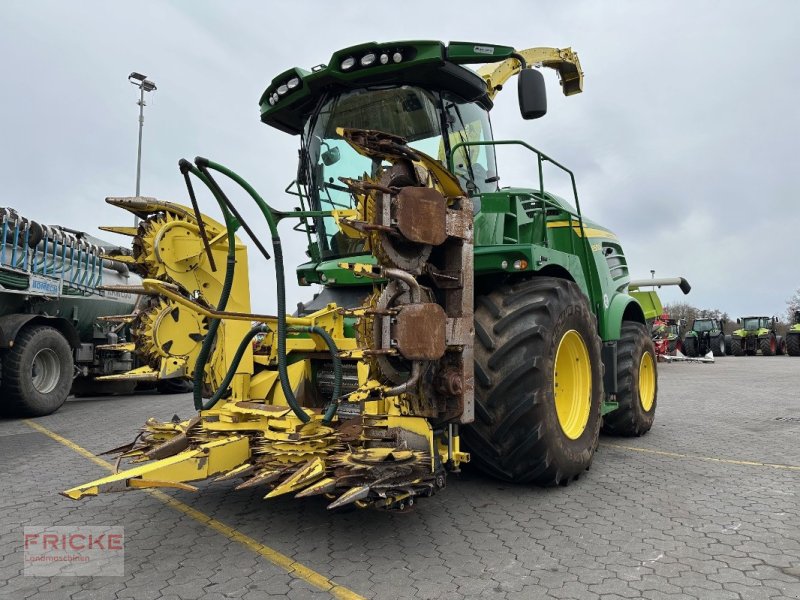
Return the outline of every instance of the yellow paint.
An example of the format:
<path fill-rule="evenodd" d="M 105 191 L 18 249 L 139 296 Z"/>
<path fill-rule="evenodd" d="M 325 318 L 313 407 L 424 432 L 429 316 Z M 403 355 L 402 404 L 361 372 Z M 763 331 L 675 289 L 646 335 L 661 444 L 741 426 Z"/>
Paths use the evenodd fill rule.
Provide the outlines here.
<path fill-rule="evenodd" d="M 616 235 L 609 231 L 598 228 L 588 227 L 584 225 L 583 230 L 585 233 L 587 238 L 607 238 L 616 240 L 617 239 Z M 554 229 L 567 228 L 571 225 L 569 221 L 564 220 L 562 221 L 552 221 L 547 224 L 548 229 Z M 577 236 L 582 236 L 580 227 L 576 221 L 572 221 L 572 227 Z"/>
<path fill-rule="evenodd" d="M 589 419 L 591 405 L 592 383 L 591 367 L 587 347 L 581 335 L 576 330 L 569 330 L 561 338 L 556 353 L 553 379 L 555 404 L 558 420 L 564 434 L 571 439 L 577 439 L 583 434 Z"/>
<path fill-rule="evenodd" d="M 654 360 L 652 356 L 649 352 L 645 351 L 642 356 L 639 367 L 639 380 L 638 385 L 639 399 L 642 407 L 646 413 L 652 409 L 656 395 L 656 376 Z"/>
<path fill-rule="evenodd" d="M 177 483 L 201 480 L 239 466 L 250 458 L 249 437 L 235 436 L 213 441 L 160 460 L 152 461 L 67 490 L 62 494 L 76 501 L 86 496 L 94 496 L 103 491 L 122 491 L 132 486 L 131 481 L 135 479 L 157 481 L 159 487 L 165 487 L 171 482 Z M 146 487 L 141 480 L 135 487 Z"/>
<path fill-rule="evenodd" d="M 337 584 L 310 568 L 267 546 L 212 517 L 160 491 L 149 489 L 145 491 L 163 503 L 232 540 L 244 546 L 285 571 L 291 576 L 300 579 L 341 600 L 364 600 L 364 597 L 345 587 Z M 113 465 L 71 441 L 30 420 L 24 420 L 27 425 L 88 459 L 109 471 L 113 471 Z"/>
<path fill-rule="evenodd" d="M 697 455 L 692 455 L 631 446 L 609 443 L 602 443 L 599 445 L 607 447 L 627 450 L 675 458 L 712 462 L 742 466 L 749 466 L 764 467 L 782 470 L 796 471 L 800 471 L 800 465 L 791 465 L 753 461 L 747 461 Z"/>
<path fill-rule="evenodd" d="M 583 72 L 576 52 L 569 48 L 562 49 L 543 47 L 539 47 L 515 51 L 524 58 L 528 66 L 538 65 L 554 69 L 558 72 L 563 93 L 567 96 L 583 92 Z M 499 63 L 490 63 L 480 68 L 477 72 L 487 83 L 489 97 L 493 99 L 498 92 L 502 89 L 507 80 L 520 71 L 520 63 L 518 59 L 511 57 Z"/>

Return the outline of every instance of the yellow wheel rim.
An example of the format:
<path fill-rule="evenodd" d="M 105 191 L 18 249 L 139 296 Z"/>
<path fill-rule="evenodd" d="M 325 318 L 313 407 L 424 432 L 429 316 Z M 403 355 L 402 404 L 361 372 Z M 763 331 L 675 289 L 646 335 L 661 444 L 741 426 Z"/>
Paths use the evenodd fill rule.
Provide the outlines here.
<path fill-rule="evenodd" d="M 638 384 L 639 398 L 642 407 L 646 412 L 651 410 L 655 399 L 656 381 L 654 362 L 652 356 L 649 352 L 644 352 L 641 359 L 639 367 L 639 380 Z"/>
<path fill-rule="evenodd" d="M 580 334 L 574 330 L 568 330 L 560 340 L 556 353 L 554 377 L 554 394 L 557 416 L 563 432 L 570 439 L 578 439 L 586 428 L 590 414 L 592 387 L 591 367 L 588 350 L 584 341 Z"/>

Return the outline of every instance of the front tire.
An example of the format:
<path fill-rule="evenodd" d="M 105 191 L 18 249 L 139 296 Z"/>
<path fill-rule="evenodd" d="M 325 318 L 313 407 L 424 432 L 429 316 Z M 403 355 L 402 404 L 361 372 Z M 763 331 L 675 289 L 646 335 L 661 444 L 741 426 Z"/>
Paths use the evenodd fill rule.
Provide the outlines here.
<path fill-rule="evenodd" d="M 618 372 L 617 383 L 617 395 L 618 409 L 604 416 L 603 431 L 610 434 L 625 436 L 641 436 L 651 429 L 654 419 L 657 402 L 657 374 L 655 353 L 652 341 L 647 334 L 643 325 L 635 322 L 623 322 L 617 349 Z"/>
<path fill-rule="evenodd" d="M 6 354 L 3 359 L 3 412 L 8 415 L 35 417 L 48 415 L 59 409 L 64 403 L 70 391 L 74 372 L 72 351 L 68 342 L 57 329 L 47 326 L 29 326 L 19 333 L 12 348 Z"/>
<path fill-rule="evenodd" d="M 590 467 L 598 441 L 603 393 L 600 342 L 595 318 L 584 295 L 575 283 L 555 278 L 541 277 L 502 287 L 476 299 L 475 392 L 476 421 L 462 431 L 464 439 L 472 454 L 474 464 L 484 472 L 506 481 L 544 485 L 566 484 Z"/>
<path fill-rule="evenodd" d="M 732 337 L 731 342 L 731 353 L 735 356 L 744 356 L 745 352 L 743 346 L 743 342 L 742 338 L 736 337 Z"/>
<path fill-rule="evenodd" d="M 790 333 L 785 336 L 785 341 L 787 352 L 790 356 L 800 356 L 800 333 Z"/>
<path fill-rule="evenodd" d="M 696 357 L 698 354 L 698 339 L 693 336 L 688 336 L 684 339 L 683 346 L 683 352 L 685 356 L 690 357 Z"/>
<path fill-rule="evenodd" d="M 774 356 L 777 352 L 777 341 L 774 334 L 771 334 L 759 339 L 759 347 L 763 356 Z"/>

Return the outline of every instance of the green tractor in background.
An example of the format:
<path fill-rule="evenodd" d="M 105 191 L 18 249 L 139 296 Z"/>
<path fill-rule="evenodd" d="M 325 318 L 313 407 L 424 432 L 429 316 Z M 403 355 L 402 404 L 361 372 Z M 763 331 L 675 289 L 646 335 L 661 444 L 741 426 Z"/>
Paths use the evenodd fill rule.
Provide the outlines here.
<path fill-rule="evenodd" d="M 786 332 L 784 344 L 787 352 L 790 356 L 800 356 L 800 310 L 795 310 L 793 316 L 793 323 Z"/>
<path fill-rule="evenodd" d="M 683 341 L 683 352 L 686 356 L 691 357 L 703 356 L 710 352 L 715 356 L 726 356 L 726 347 L 724 331 L 724 321 L 713 318 L 701 318 L 694 320 L 691 328 L 685 335 Z"/>
<path fill-rule="evenodd" d="M 776 334 L 776 317 L 760 316 L 751 316 L 737 319 L 737 323 L 742 327 L 733 332 L 731 342 L 732 354 L 736 356 L 748 355 L 753 357 L 760 350 L 763 356 L 771 356 L 785 353 L 785 343 L 782 337 Z"/>

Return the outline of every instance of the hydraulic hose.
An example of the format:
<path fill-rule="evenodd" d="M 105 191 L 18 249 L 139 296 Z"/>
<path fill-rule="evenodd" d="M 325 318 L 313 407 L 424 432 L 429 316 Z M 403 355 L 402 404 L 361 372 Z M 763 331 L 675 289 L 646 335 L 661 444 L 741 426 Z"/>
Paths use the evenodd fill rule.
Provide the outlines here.
<path fill-rule="evenodd" d="M 278 343 L 277 353 L 279 378 L 282 390 L 290 407 L 298 418 L 304 423 L 309 421 L 310 417 L 302 410 L 289 382 L 287 370 L 286 343 L 287 328 L 286 319 L 285 278 L 281 240 L 277 228 L 277 220 L 274 212 L 249 183 L 237 174 L 223 166 L 201 157 L 197 157 L 194 164 L 218 187 L 208 171 L 212 169 L 223 174 L 234 181 L 247 192 L 259 207 L 268 225 L 270 231 L 275 261 L 277 296 L 277 321 L 278 329 L 277 333 Z M 341 385 L 341 370 L 336 381 Z"/>
<path fill-rule="evenodd" d="M 239 364 L 248 346 L 254 337 L 259 333 L 266 332 L 268 328 L 264 325 L 259 325 L 252 328 L 243 338 L 220 385 L 217 390 L 207 402 L 201 402 L 201 406 L 202 410 L 208 410 L 214 407 L 226 392 L 235 374 Z"/>
<path fill-rule="evenodd" d="M 209 406 L 204 405 L 202 394 L 203 375 L 221 320 L 212 318 L 209 323 L 209 327 L 196 361 L 195 370 L 193 374 L 193 397 L 195 410 L 206 410 L 214 405 L 216 401 Z M 217 307 L 221 312 L 227 305 L 235 273 L 235 235 L 236 225 L 230 213 L 224 203 L 214 195 L 223 213 L 227 231 L 228 245 L 228 251 L 224 281 Z M 193 204 L 196 204 L 196 199 L 189 175 L 190 172 L 200 179 L 213 193 L 214 189 L 209 184 L 204 176 L 190 163 L 183 158 L 179 163 L 179 167 L 184 177 L 188 192 Z"/>
<path fill-rule="evenodd" d="M 316 326 L 310 326 L 308 327 L 292 327 L 293 330 L 315 334 L 322 338 L 327 346 L 333 363 L 334 373 L 334 386 L 331 401 L 326 411 L 322 422 L 326 425 L 330 424 L 337 411 L 341 392 L 342 368 L 341 359 L 339 355 L 339 351 L 332 337 L 323 328 Z"/>

